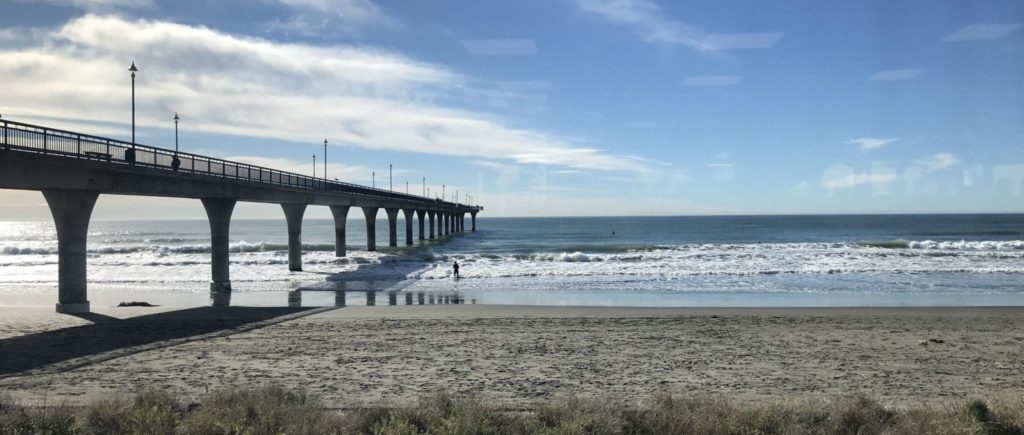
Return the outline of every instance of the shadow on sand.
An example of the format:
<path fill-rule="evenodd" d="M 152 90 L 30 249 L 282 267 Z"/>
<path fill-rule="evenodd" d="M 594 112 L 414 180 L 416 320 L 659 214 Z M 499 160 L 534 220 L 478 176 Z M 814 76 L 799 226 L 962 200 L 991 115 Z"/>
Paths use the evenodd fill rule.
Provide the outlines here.
<path fill-rule="evenodd" d="M 93 324 L 9 338 L 0 340 L 0 377 L 78 358 L 93 356 L 108 352 L 175 339 L 183 339 L 248 326 L 307 311 L 313 308 L 263 307 L 199 307 L 120 319 L 96 313 L 80 314 L 75 315 L 89 321 Z"/>

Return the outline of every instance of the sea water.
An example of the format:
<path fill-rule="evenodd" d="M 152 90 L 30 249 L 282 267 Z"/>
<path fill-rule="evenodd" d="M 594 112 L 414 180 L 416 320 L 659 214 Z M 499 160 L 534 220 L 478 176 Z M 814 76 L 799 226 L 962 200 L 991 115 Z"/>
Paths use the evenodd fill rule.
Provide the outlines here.
<path fill-rule="evenodd" d="M 476 232 L 388 249 L 386 221 L 376 222 L 378 252 L 365 251 L 365 223 L 356 217 L 348 219 L 348 256 L 335 258 L 333 221 L 308 219 L 303 223 L 303 272 L 288 271 L 286 226 L 283 220 L 233 220 L 231 227 L 231 273 L 235 305 L 282 305 L 299 300 L 302 305 L 333 305 L 338 291 L 348 292 L 347 304 L 361 304 L 368 292 L 459 293 L 465 301 L 486 304 L 596 305 L 613 306 L 881 306 L 1024 305 L 1024 215 L 887 215 L 537 218 L 479 218 Z M 203 220 L 181 221 L 94 221 L 90 227 L 88 246 L 89 300 L 101 306 L 135 299 L 163 305 L 193 306 L 207 304 L 210 274 L 208 224 Z M 0 305 L 48 305 L 56 302 L 57 246 L 53 222 L 0 222 Z M 452 279 L 452 262 L 461 265 L 461 280 Z M 405 244 L 405 224 L 400 218 L 398 240 Z"/>

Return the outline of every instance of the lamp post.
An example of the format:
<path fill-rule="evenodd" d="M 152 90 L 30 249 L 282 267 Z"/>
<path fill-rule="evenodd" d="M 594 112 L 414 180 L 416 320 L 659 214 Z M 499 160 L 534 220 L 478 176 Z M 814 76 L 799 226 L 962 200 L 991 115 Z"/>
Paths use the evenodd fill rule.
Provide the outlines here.
<path fill-rule="evenodd" d="M 392 166 L 393 165 L 389 164 L 389 190 L 393 191 L 393 181 L 392 170 Z"/>
<path fill-rule="evenodd" d="M 176 112 L 173 119 L 175 124 L 175 152 L 173 157 L 171 163 L 173 170 L 177 171 L 180 165 L 180 161 L 178 157 L 179 148 L 178 129 L 178 125 L 180 118 Z"/>
<path fill-rule="evenodd" d="M 313 163 L 313 174 L 312 176 L 315 180 L 316 176 L 315 173 L 316 167 L 316 154 L 312 155 Z"/>
<path fill-rule="evenodd" d="M 173 119 L 174 120 L 175 126 L 175 158 L 177 155 L 179 150 L 178 131 L 178 126 L 180 118 L 176 112 Z"/>
<path fill-rule="evenodd" d="M 375 188 L 375 171 L 373 171 L 372 174 L 372 187 Z"/>
<path fill-rule="evenodd" d="M 327 146 L 328 142 L 326 138 L 325 139 L 323 143 L 324 145 L 324 155 L 323 162 L 324 168 L 323 175 L 326 183 L 327 179 Z"/>
<path fill-rule="evenodd" d="M 422 192 L 423 196 L 426 197 L 427 189 L 426 191 L 425 181 L 425 177 L 423 177 L 422 180 L 423 187 Z"/>
<path fill-rule="evenodd" d="M 129 158 L 126 155 L 126 159 L 133 165 L 135 160 L 135 147 L 136 143 L 135 126 L 135 81 L 136 73 L 138 70 L 133 61 L 129 69 L 131 73 L 131 99 L 132 121 L 132 151 Z"/>
<path fill-rule="evenodd" d="M 442 188 L 442 197 L 441 195 L 442 200 L 446 200 L 445 195 L 446 189 L 445 191 L 446 187 L 443 183 Z"/>
<path fill-rule="evenodd" d="M 408 195 L 409 191 L 409 183 L 407 180 L 406 185 L 406 192 Z"/>
<path fill-rule="evenodd" d="M 456 204 L 458 204 L 459 200 L 458 202 L 459 196 L 459 192 L 458 190 L 456 191 L 455 200 Z"/>

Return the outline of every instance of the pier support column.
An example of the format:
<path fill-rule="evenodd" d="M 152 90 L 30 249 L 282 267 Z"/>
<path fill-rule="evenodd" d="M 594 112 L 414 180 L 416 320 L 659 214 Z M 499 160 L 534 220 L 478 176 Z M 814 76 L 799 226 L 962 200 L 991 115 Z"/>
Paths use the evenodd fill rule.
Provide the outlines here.
<path fill-rule="evenodd" d="M 462 213 L 460 213 L 460 230 L 461 232 L 465 232 L 465 217 L 466 213 L 464 212 Z"/>
<path fill-rule="evenodd" d="M 410 246 L 414 244 L 413 237 L 413 225 L 415 210 L 411 209 L 403 209 L 404 216 L 405 220 L 406 238 L 406 245 Z"/>
<path fill-rule="evenodd" d="M 211 304 L 216 307 L 229 306 L 232 292 L 229 269 L 229 229 L 231 217 L 236 200 L 224 198 L 203 198 L 202 202 L 208 216 L 211 232 L 211 268 L 212 274 L 210 286 Z"/>
<path fill-rule="evenodd" d="M 285 214 L 288 230 L 288 266 L 290 271 L 302 271 L 302 252 L 301 233 L 302 221 L 307 204 L 281 204 L 283 210 Z"/>
<path fill-rule="evenodd" d="M 478 212 L 473 211 L 475 212 L 470 212 L 471 218 L 471 231 L 475 232 L 476 230 L 476 216 Z"/>
<path fill-rule="evenodd" d="M 424 232 L 425 228 L 425 224 L 424 219 L 426 212 L 425 210 L 415 210 L 418 218 L 418 240 L 425 240 L 425 234 Z"/>
<path fill-rule="evenodd" d="M 335 253 L 336 257 L 346 257 L 346 221 L 350 206 L 332 205 L 329 207 L 333 215 L 335 230 Z"/>
<path fill-rule="evenodd" d="M 436 211 L 427 211 L 429 228 L 429 239 L 435 239 L 435 223 Z"/>
<path fill-rule="evenodd" d="M 378 207 L 362 207 L 362 209 L 366 222 L 367 251 L 376 251 L 376 241 L 375 230 L 376 216 L 379 209 Z"/>
<path fill-rule="evenodd" d="M 442 229 L 441 233 L 445 236 L 450 233 L 450 228 L 449 226 L 450 222 L 450 218 L 448 212 L 442 212 L 441 215 Z"/>
<path fill-rule="evenodd" d="M 397 219 L 398 209 L 394 208 L 385 208 L 386 214 L 388 219 L 389 239 L 389 246 L 393 247 L 397 247 Z"/>
<path fill-rule="evenodd" d="M 95 191 L 73 190 L 42 190 L 44 197 L 47 202 L 54 220 L 58 241 L 58 302 L 56 306 L 56 313 L 90 313 L 90 305 L 87 298 L 87 259 L 86 252 L 88 228 L 92 211 L 99 194 Z"/>

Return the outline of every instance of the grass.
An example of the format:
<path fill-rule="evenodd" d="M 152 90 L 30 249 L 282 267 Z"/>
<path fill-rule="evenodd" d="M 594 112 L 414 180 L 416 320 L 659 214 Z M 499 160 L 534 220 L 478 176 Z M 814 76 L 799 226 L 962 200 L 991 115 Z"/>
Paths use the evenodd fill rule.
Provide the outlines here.
<path fill-rule="evenodd" d="M 1024 396 L 985 401 L 977 400 L 905 409 L 890 409 L 867 397 L 857 396 L 828 401 L 783 401 L 750 405 L 733 403 L 722 398 L 682 398 L 664 395 L 640 405 L 625 407 L 613 405 L 611 401 L 571 397 L 540 403 L 528 412 L 509 412 L 484 405 L 477 401 L 441 393 L 423 397 L 415 405 L 392 407 L 383 405 L 341 413 L 325 409 L 319 401 L 303 392 L 274 386 L 233 390 L 208 395 L 199 403 L 181 399 L 163 391 L 149 391 L 133 396 L 97 401 L 80 408 L 65 406 L 24 407 L 0 395 L 0 434 L 363 434 L 388 435 L 437 434 L 739 434 L 945 434 L 1024 435 Z"/>

